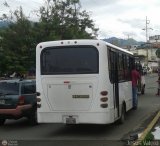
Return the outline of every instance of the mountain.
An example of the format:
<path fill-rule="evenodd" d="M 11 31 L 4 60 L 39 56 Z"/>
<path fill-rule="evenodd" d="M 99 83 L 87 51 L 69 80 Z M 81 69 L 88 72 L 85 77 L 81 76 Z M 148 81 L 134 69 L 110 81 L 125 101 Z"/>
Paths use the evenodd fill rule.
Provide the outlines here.
<path fill-rule="evenodd" d="M 145 42 L 139 42 L 133 39 L 127 39 L 127 40 L 119 38 L 113 37 L 110 38 L 106 39 L 102 39 L 105 41 L 112 44 L 116 45 L 120 47 L 124 47 L 134 45 L 138 45 L 139 46 Z"/>
<path fill-rule="evenodd" d="M 0 28 L 7 27 L 9 24 L 9 22 L 5 21 L 0 21 Z"/>

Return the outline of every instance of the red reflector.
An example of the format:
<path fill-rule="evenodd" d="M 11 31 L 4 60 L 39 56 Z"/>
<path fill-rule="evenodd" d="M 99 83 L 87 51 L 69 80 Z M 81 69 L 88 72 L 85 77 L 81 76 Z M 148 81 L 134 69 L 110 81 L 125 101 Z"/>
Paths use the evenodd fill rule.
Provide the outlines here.
<path fill-rule="evenodd" d="M 25 104 L 24 103 L 24 101 L 25 97 L 23 96 L 19 96 L 19 100 L 18 104 L 21 105 Z"/>
<path fill-rule="evenodd" d="M 108 95 L 108 92 L 106 91 L 101 91 L 101 95 L 104 96 Z"/>
<path fill-rule="evenodd" d="M 64 81 L 64 83 L 70 83 L 70 81 Z"/>

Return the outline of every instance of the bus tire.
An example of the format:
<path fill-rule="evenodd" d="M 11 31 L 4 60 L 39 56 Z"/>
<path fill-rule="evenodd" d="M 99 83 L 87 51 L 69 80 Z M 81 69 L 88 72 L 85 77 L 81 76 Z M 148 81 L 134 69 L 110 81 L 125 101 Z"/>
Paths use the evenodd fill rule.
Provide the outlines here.
<path fill-rule="evenodd" d="M 3 125 L 4 125 L 5 121 L 5 119 L 4 118 L 0 118 L 0 126 Z"/>
<path fill-rule="evenodd" d="M 123 124 L 125 121 L 126 112 L 125 108 L 125 104 L 123 103 L 122 105 L 121 114 L 120 118 L 118 122 L 119 124 Z"/>
<path fill-rule="evenodd" d="M 33 110 L 31 114 L 28 116 L 29 124 L 33 126 L 38 124 L 37 119 L 37 110 Z"/>
<path fill-rule="evenodd" d="M 143 85 L 141 90 L 141 94 L 144 94 L 145 92 L 145 85 Z"/>

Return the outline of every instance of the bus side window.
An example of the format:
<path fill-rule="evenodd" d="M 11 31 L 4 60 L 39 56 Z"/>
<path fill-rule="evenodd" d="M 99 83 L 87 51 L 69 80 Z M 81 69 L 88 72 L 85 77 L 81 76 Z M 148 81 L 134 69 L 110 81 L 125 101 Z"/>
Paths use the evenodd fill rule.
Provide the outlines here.
<path fill-rule="evenodd" d="M 123 62 L 124 76 L 124 80 L 127 81 L 128 79 L 128 73 L 127 62 L 127 58 L 126 54 L 123 54 Z"/>
<path fill-rule="evenodd" d="M 130 80 L 130 62 L 129 57 L 128 55 L 126 59 L 127 67 L 127 80 Z"/>
<path fill-rule="evenodd" d="M 129 69 L 128 67 L 129 71 L 129 80 L 131 80 L 131 73 L 134 63 L 134 58 L 130 57 L 129 58 Z"/>
<path fill-rule="evenodd" d="M 121 53 L 119 53 L 118 58 L 118 73 L 119 81 L 125 80 L 124 79 L 124 74 L 123 61 L 123 57 Z"/>
<path fill-rule="evenodd" d="M 114 55 L 115 51 L 114 53 L 111 49 L 112 48 L 108 49 L 108 64 L 109 76 L 111 83 L 114 83 L 115 79 L 114 75 L 115 65 L 115 60 L 114 62 L 115 57 L 114 59 L 115 53 Z"/>

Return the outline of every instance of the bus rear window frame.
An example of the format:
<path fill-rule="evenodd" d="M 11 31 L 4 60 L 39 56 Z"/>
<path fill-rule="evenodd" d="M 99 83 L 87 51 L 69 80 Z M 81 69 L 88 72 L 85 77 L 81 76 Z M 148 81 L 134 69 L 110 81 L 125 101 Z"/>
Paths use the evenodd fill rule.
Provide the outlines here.
<path fill-rule="evenodd" d="M 65 75 L 69 74 L 67 75 L 73 74 L 99 74 L 99 52 L 97 48 L 95 46 L 91 45 L 71 45 L 69 46 L 50 46 L 42 49 L 44 50 L 41 51 L 40 58 L 40 71 L 41 75 Z M 68 72 L 64 73 L 47 73 L 43 71 L 42 62 L 43 59 L 42 58 L 43 52 L 50 49 L 54 49 L 55 47 L 55 49 L 68 48 L 80 48 L 78 47 L 92 48 L 96 50 L 97 54 L 97 68 L 96 72 L 88 72 L 86 73 L 86 72 L 68 73 L 70 72 L 66 73 Z"/>

